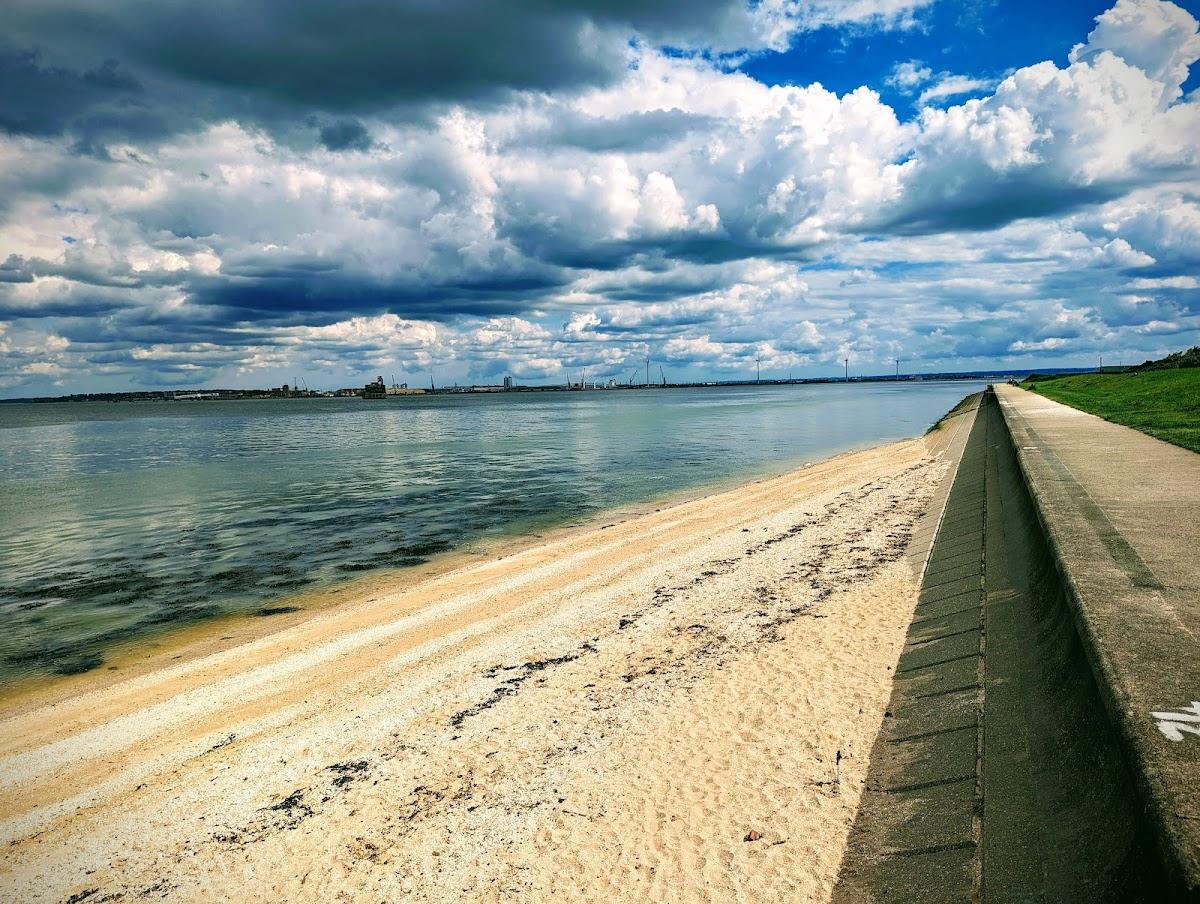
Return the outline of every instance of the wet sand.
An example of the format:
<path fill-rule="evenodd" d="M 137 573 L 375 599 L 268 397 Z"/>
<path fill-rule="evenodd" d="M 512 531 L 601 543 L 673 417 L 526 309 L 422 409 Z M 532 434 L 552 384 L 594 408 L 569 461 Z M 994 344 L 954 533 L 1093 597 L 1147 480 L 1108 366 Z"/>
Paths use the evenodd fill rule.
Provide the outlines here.
<path fill-rule="evenodd" d="M 915 526 L 947 469 L 937 435 L 856 453 L 611 524 L 597 524 L 344 604 L 225 649 L 166 663 L 132 677 L 74 685 L 71 694 L 10 709 L 0 722 L 0 897 L 13 900 L 429 900 L 826 900 L 832 888 L 918 587 L 907 557 Z"/>

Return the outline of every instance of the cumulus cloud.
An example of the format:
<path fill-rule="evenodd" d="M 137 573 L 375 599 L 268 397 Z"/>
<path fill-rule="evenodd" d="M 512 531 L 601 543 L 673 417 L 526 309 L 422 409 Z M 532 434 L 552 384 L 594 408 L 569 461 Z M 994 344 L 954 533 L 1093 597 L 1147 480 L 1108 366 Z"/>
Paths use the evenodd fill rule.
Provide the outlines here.
<path fill-rule="evenodd" d="M 1160 104 L 1164 105 L 1182 97 L 1182 85 L 1188 75 L 1189 68 L 1200 56 L 1200 35 L 1196 35 L 1196 21 L 1189 13 L 1175 5 L 1154 0 L 1118 0 L 1115 6 L 1096 18 L 1097 26 L 1089 35 L 1087 43 L 1074 46 L 1070 55 L 1071 62 L 1088 60 L 1108 51 L 1141 71 L 1160 86 Z"/>
<path fill-rule="evenodd" d="M 1194 329 L 1200 294 L 1189 280 L 1200 263 L 1200 105 L 1180 89 L 1200 50 L 1195 19 L 1167 2 L 1119 0 L 1068 58 L 1020 67 L 994 86 L 907 59 L 887 79 L 925 108 L 905 119 L 867 87 L 840 94 L 819 85 L 765 85 L 740 70 L 731 55 L 785 46 L 797 32 L 828 28 L 905 28 L 917 22 L 925 3 L 888 0 L 678 4 L 585 3 L 478 12 L 478 28 L 453 30 L 463 15 L 424 4 L 396 4 L 370 29 L 304 4 L 209 5 L 190 28 L 188 49 L 172 45 L 182 6 L 123 1 L 104 13 L 55 0 L 16 4 L 1 64 L 27 95 L 0 102 L 0 365 L 8 388 L 86 373 L 145 384 L 264 379 L 296 369 L 338 380 L 363 371 L 423 371 L 440 360 L 464 375 L 556 375 L 564 368 L 614 375 L 647 353 L 700 373 L 742 373 L 757 357 L 772 368 L 836 368 L 836 357 L 964 362 L 1079 353 L 1091 343 L 1147 343 L 1171 328 Z M 318 35 L 325 80 L 285 48 Z M 148 37 L 159 27 L 171 32 L 161 46 Z M 93 27 L 64 28 L 71 15 Z"/>
<path fill-rule="evenodd" d="M 933 231 L 949 228 L 990 228 L 1023 216 L 1044 216 L 1115 198 L 1138 187 L 1174 179 L 1195 179 L 1200 171 L 1200 150 L 1192 137 L 1200 132 L 1200 104 L 1161 102 L 1178 88 L 1178 66 L 1139 68 L 1101 44 L 1084 50 L 1076 48 L 1066 69 L 1048 61 L 1018 70 L 1001 82 L 992 95 L 946 109 L 924 108 L 912 158 L 903 165 L 902 190 L 891 222 L 902 228 Z M 1136 6 L 1147 17 L 1155 9 L 1160 20 L 1177 23 L 1182 15 L 1191 27 L 1153 30 L 1153 53 L 1158 57 L 1194 62 L 1200 55 L 1195 20 L 1171 4 L 1146 4 L 1120 0 L 1114 11 Z"/>

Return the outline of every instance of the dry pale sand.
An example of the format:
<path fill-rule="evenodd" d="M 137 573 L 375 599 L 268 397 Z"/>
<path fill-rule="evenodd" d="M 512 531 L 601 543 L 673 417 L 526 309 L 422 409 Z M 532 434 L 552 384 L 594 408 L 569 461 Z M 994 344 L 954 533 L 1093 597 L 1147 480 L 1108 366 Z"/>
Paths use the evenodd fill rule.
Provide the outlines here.
<path fill-rule="evenodd" d="M 789 474 L 546 542 L 312 617 L 266 637 L 71 696 L 52 705 L 12 709 L 0 724 L 0 898 L 7 900 L 310 900 L 803 901 L 829 898 L 916 595 L 914 572 L 905 557 L 916 523 L 949 465 L 922 439 L 841 456 Z"/>

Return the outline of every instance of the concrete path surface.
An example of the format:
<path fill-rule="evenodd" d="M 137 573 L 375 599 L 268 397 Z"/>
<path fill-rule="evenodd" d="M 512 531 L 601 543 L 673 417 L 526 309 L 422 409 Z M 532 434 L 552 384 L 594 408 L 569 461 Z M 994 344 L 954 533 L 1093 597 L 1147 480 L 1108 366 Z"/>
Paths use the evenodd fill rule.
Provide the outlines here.
<path fill-rule="evenodd" d="M 1200 897 L 1200 692 L 1200 455 L 1011 386 L 996 386 L 995 391 L 1038 513 L 1067 585 L 1079 631 L 1105 703 L 1126 752 L 1151 829 L 1156 833 L 1171 887 L 1187 900 Z"/>

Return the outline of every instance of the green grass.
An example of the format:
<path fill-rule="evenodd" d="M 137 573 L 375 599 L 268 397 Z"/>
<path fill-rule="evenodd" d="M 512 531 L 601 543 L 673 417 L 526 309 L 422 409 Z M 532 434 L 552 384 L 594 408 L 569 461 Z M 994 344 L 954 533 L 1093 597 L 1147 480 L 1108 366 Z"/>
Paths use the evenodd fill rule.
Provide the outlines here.
<path fill-rule="evenodd" d="M 1152 436 L 1200 453 L 1200 368 L 1107 374 L 1081 374 L 1052 377 L 1035 376 L 1026 380 L 1022 386 L 1047 397 L 1114 422 L 1132 427 Z"/>

